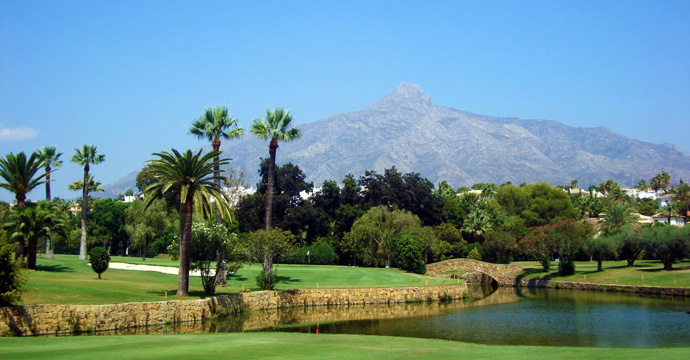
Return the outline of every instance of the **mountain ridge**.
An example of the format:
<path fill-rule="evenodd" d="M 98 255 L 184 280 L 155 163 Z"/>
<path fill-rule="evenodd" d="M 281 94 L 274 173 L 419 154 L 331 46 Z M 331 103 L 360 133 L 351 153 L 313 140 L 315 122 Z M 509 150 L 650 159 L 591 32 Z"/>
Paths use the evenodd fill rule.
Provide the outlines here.
<path fill-rule="evenodd" d="M 302 138 L 289 143 L 281 143 L 277 153 L 277 164 L 291 162 L 299 166 L 317 187 L 325 180 L 341 181 L 347 173 L 360 177 L 367 170 L 382 171 L 393 166 L 402 172 L 417 172 L 435 183 L 445 180 L 454 186 L 467 186 L 478 182 L 513 183 L 545 181 L 554 184 L 568 184 L 576 178 L 580 184 L 597 184 L 610 178 L 628 186 L 633 179 L 650 178 L 663 170 L 667 171 L 675 178 L 690 179 L 690 155 L 674 144 L 666 143 L 658 145 L 622 136 L 605 127 L 572 127 L 553 120 L 525 119 L 481 115 L 434 104 L 418 85 L 404 82 L 388 95 L 373 101 L 362 110 L 331 115 L 315 122 L 296 125 L 302 132 Z M 247 135 L 243 139 L 222 142 L 221 150 L 233 160 L 230 166 L 243 170 L 252 186 L 258 179 L 257 170 L 261 157 L 268 157 L 267 142 Z M 210 151 L 210 145 L 203 148 Z"/>

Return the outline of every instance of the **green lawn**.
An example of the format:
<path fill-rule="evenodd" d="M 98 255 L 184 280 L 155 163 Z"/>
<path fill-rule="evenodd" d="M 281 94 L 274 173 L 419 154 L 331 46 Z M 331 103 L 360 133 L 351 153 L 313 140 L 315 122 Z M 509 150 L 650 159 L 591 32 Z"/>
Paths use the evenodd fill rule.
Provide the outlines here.
<path fill-rule="evenodd" d="M 219 358 L 242 359 L 372 359 L 378 360 L 411 358 L 418 359 L 584 359 L 681 359 L 690 356 L 690 348 L 658 348 L 646 349 L 509 346 L 490 346 L 442 340 L 351 335 L 338 335 L 283 333 L 233 333 L 225 334 L 181 335 L 95 336 L 20 338 L 0 338 L 0 359 L 71 359 L 102 359 L 214 359 Z"/>
<path fill-rule="evenodd" d="M 633 267 L 628 267 L 626 261 L 604 261 L 602 272 L 597 272 L 597 262 L 576 262 L 576 274 L 569 276 L 557 276 L 557 262 L 552 262 L 551 270 L 547 273 L 541 272 L 541 266 L 536 262 L 515 262 L 514 264 L 535 268 L 525 272 L 524 279 L 537 278 L 559 281 L 584 282 L 602 284 L 635 285 L 678 287 L 690 287 L 690 261 L 686 261 L 675 263 L 672 271 L 664 271 L 663 266 L 659 261 L 647 260 L 638 260 Z"/>
<path fill-rule="evenodd" d="M 153 272 L 110 269 L 103 273 L 102 280 L 98 280 L 95 272 L 75 255 L 55 255 L 54 259 L 39 258 L 37 270 L 30 272 L 28 282 L 24 285 L 23 304 L 100 304 L 165 300 L 166 292 L 169 299 L 176 299 L 177 276 Z M 458 280 L 436 278 L 408 273 L 395 269 L 355 268 L 336 266 L 277 265 L 277 270 L 280 281 L 276 289 L 292 289 L 321 288 L 392 287 L 456 284 Z M 258 290 L 255 279 L 260 270 L 260 266 L 253 264 L 245 267 L 229 278 L 229 287 L 217 288 L 218 295 L 242 291 L 243 287 L 254 291 Z M 199 277 L 190 277 L 190 298 L 203 298 L 203 290 Z M 147 259 L 145 263 L 151 265 L 161 262 L 171 265 L 171 260 Z M 137 258 L 128 258 L 133 264 L 141 260 Z"/>

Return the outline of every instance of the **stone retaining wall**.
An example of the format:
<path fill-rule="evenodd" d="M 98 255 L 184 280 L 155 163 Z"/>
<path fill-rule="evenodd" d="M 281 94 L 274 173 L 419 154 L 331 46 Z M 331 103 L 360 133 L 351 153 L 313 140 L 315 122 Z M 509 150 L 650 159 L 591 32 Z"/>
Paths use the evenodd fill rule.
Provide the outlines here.
<path fill-rule="evenodd" d="M 9 332 L 24 335 L 55 334 L 79 331 L 101 331 L 188 321 L 196 321 L 208 318 L 220 307 L 224 307 L 230 312 L 237 312 L 244 308 L 253 310 L 274 309 L 282 307 L 336 305 L 384 304 L 462 298 L 467 290 L 467 285 L 462 283 L 455 285 L 397 288 L 316 289 L 250 292 L 220 296 L 201 300 L 183 300 L 141 303 L 112 304 L 108 305 L 36 305 L 16 306 L 0 308 L 0 335 Z"/>
<path fill-rule="evenodd" d="M 568 289 L 575 290 L 585 290 L 638 293 L 680 296 L 690 296 L 690 288 L 674 287 L 641 286 L 627 285 L 603 284 L 573 282 L 557 281 L 553 281 L 538 279 L 524 279 L 520 281 L 519 286 L 525 287 L 542 288 Z"/>

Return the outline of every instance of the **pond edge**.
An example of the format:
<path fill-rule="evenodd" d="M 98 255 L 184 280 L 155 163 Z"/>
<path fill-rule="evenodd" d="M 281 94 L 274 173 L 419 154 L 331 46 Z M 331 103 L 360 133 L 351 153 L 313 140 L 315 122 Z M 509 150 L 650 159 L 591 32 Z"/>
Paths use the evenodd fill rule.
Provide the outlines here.
<path fill-rule="evenodd" d="M 352 305 L 442 301 L 467 297 L 467 283 L 460 284 L 416 287 L 325 289 L 302 289 L 270 291 L 246 292 L 194 300 L 179 300 L 99 305 L 58 305 L 54 304 L 34 305 L 19 305 L 0 308 L 0 336 L 22 336 L 104 331 L 135 327 L 166 324 L 189 321 L 198 321 L 210 318 L 217 313 L 236 313 L 246 310 L 264 310 L 285 307 L 298 307 L 340 305 Z"/>

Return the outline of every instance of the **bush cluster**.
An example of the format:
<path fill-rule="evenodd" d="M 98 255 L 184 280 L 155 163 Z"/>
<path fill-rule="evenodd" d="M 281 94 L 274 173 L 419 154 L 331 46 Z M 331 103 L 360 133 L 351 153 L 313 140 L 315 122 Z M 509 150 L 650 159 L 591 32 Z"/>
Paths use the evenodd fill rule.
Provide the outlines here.
<path fill-rule="evenodd" d="M 310 246 L 297 247 L 284 256 L 284 263 L 293 264 L 304 264 L 327 265 L 331 265 L 335 264 L 337 257 L 335 250 L 332 246 L 325 244 L 317 244 Z"/>
<path fill-rule="evenodd" d="M 9 240 L 5 232 L 0 229 L 0 307 L 16 304 L 20 300 L 21 294 L 21 285 L 26 279 L 25 273 L 21 265 L 21 261 L 17 262 L 13 261 L 12 259 L 15 248 L 15 242 Z"/>
<path fill-rule="evenodd" d="M 406 233 L 401 233 L 392 239 L 390 249 L 392 260 L 402 269 L 411 272 L 422 274 L 426 273 L 426 265 L 422 258 L 422 248 L 418 241 Z"/>
<path fill-rule="evenodd" d="M 272 272 L 262 270 L 256 278 L 257 284 L 261 290 L 273 290 L 277 282 L 277 270 L 274 269 Z"/>

